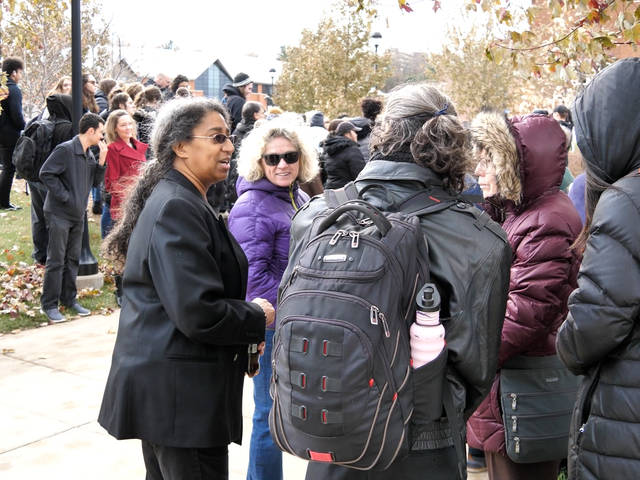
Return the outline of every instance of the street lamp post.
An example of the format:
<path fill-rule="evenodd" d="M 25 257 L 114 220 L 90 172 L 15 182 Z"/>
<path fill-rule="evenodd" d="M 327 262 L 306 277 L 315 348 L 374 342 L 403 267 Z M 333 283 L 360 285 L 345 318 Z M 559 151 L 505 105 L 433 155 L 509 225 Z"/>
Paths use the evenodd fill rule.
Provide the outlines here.
<path fill-rule="evenodd" d="M 378 68 L 377 59 L 377 55 L 379 43 L 382 36 L 380 32 L 374 32 L 371 37 L 374 41 L 375 52 L 376 58 L 376 62 L 374 65 L 374 69 L 377 73 L 377 66 Z"/>
<path fill-rule="evenodd" d="M 269 72 L 271 75 L 271 89 L 270 94 L 273 98 L 274 80 L 274 75 L 276 71 L 275 68 L 271 68 L 269 71 Z"/>

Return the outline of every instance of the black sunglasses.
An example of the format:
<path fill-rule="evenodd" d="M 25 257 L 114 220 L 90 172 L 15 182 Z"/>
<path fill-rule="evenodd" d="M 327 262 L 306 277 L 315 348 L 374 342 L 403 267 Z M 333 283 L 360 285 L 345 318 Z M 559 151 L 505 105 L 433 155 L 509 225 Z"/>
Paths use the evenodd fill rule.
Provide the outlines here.
<path fill-rule="evenodd" d="M 209 136 L 203 136 L 193 135 L 189 138 L 200 138 L 209 139 L 215 144 L 221 144 L 225 143 L 228 138 L 233 145 L 236 141 L 236 135 L 227 135 L 220 133 Z"/>
<path fill-rule="evenodd" d="M 278 166 L 280 159 L 284 159 L 287 164 L 295 164 L 299 159 L 299 152 L 292 151 L 294 152 L 288 152 L 280 154 L 266 154 L 262 157 L 268 166 Z"/>

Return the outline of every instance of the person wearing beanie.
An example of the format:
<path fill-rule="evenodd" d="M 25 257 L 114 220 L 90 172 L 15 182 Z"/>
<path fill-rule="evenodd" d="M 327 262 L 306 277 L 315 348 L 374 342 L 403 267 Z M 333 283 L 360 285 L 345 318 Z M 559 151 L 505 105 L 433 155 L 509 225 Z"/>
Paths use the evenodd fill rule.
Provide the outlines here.
<path fill-rule="evenodd" d="M 240 72 L 236 75 L 231 86 L 225 85 L 224 91 L 227 96 L 226 107 L 230 114 L 231 120 L 230 130 L 233 132 L 242 119 L 242 109 L 246 101 L 247 96 L 253 91 L 253 82 L 248 74 Z"/>

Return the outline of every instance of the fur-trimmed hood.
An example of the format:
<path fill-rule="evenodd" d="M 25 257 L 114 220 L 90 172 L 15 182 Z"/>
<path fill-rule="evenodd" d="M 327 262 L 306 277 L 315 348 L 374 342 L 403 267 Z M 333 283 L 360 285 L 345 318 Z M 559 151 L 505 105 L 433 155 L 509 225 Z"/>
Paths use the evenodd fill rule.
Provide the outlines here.
<path fill-rule="evenodd" d="M 546 193 L 558 190 L 565 170 L 567 157 L 566 150 L 566 138 L 561 128 L 556 121 L 543 115 L 529 115 L 507 119 L 502 114 L 491 112 L 482 112 L 473 121 L 471 131 L 474 147 L 486 150 L 495 166 L 500 198 L 513 202 L 516 206 L 524 205 Z"/>

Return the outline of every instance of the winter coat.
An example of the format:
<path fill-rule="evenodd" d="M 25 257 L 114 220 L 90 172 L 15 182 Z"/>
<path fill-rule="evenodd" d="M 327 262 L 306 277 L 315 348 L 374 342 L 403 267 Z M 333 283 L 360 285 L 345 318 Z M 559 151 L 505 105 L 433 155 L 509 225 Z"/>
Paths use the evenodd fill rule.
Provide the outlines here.
<path fill-rule="evenodd" d="M 112 360 L 98 421 L 110 434 L 119 439 L 138 438 L 163 446 L 186 448 L 206 448 L 224 446 L 231 442 L 240 443 L 242 435 L 242 396 L 248 345 L 264 341 L 265 315 L 258 305 L 244 301 L 247 275 L 247 261 L 239 246 L 228 232 L 222 219 L 216 215 L 193 184 L 176 170 L 171 170 L 155 187 L 147 200 L 131 235 L 123 277 L 123 302 Z"/>
<path fill-rule="evenodd" d="M 233 132 L 242 119 L 242 110 L 246 100 L 240 93 L 240 92 L 236 87 L 230 86 L 229 87 L 225 86 L 225 93 L 227 93 L 227 98 L 226 107 L 230 115 L 231 119 L 230 131 Z"/>
<path fill-rule="evenodd" d="M 108 109 L 108 100 L 107 96 L 102 90 L 98 88 L 96 91 L 94 95 L 96 103 L 98 107 L 98 112 L 102 112 Z"/>
<path fill-rule="evenodd" d="M 447 379 L 452 390 L 455 409 L 461 414 L 459 420 L 462 425 L 488 392 L 495 374 L 498 360 L 499 335 L 504 317 L 511 257 L 510 248 L 503 230 L 485 214 L 468 203 L 461 201 L 449 208 L 420 218 L 420 223 L 429 251 L 429 265 L 432 281 L 437 285 L 442 297 L 441 317 L 447 329 L 448 367 Z M 441 198 L 449 196 L 443 188 L 441 179 L 431 170 L 413 163 L 410 159 L 390 160 L 399 154 L 390 157 L 374 156 L 360 173 L 355 184 L 358 190 L 368 189 L 365 199 L 384 211 L 394 211 L 405 201 L 419 192 L 425 192 L 425 206 L 434 204 L 428 197 Z M 411 447 L 418 450 L 444 448 L 453 445 L 453 437 L 463 432 L 452 433 L 445 418 L 412 431 Z M 326 208 L 324 195 L 313 198 L 294 218 L 291 229 L 292 258 L 297 258 L 296 250 L 303 246 L 300 241 L 316 216 Z M 290 270 L 283 278 L 289 278 Z"/>
<path fill-rule="evenodd" d="M 248 123 L 247 124 L 243 119 L 236 127 L 232 134 L 236 136 L 236 146 L 239 147 L 244 139 L 253 129 L 255 125 L 255 120 L 253 120 Z M 234 155 L 235 154 L 238 150 L 234 151 Z"/>
<path fill-rule="evenodd" d="M 22 93 L 20 88 L 13 80 L 9 78 L 6 83 L 9 93 L 8 97 L 0 102 L 1 109 L 0 116 L 0 147 L 14 147 L 21 133 L 25 126 L 25 122 L 22 109 Z"/>
<path fill-rule="evenodd" d="M 586 175 L 584 172 L 575 177 L 575 178 L 571 185 L 569 190 L 568 195 L 574 205 L 580 216 L 583 226 L 586 220 L 585 215 L 585 195 L 586 179 Z"/>
<path fill-rule="evenodd" d="M 250 183 L 240 176 L 237 183 L 238 199 L 229 215 L 229 229 L 241 246 L 249 262 L 249 276 L 247 286 L 247 301 L 259 297 L 268 300 L 272 305 L 276 306 L 278 286 L 288 263 L 289 243 L 291 219 L 296 211 L 309 200 L 308 196 L 298 188 L 297 183 L 289 188 L 276 186 L 265 178 Z"/>
<path fill-rule="evenodd" d="M 57 145 L 41 168 L 39 178 L 47 188 L 47 194 L 43 209 L 46 215 L 55 215 L 74 222 L 81 222 L 86 212 L 88 197 L 91 187 L 98 187 L 104 178 L 105 167 L 100 165 L 89 149 L 85 152 L 77 135 L 70 140 Z"/>
<path fill-rule="evenodd" d="M 558 332 L 557 347 L 559 356 L 572 372 L 585 375 L 580 387 L 571 425 L 568 461 L 570 479 L 589 480 L 627 479 L 638 478 L 640 470 L 640 334 L 640 141 L 640 92 L 637 87 L 640 79 L 640 58 L 629 58 L 618 62 L 599 73 L 576 100 L 572 111 L 577 142 L 588 168 L 601 174 L 612 186 L 603 192 L 595 208 L 583 260 L 578 277 L 578 288 L 569 298 L 569 316 Z"/>
<path fill-rule="evenodd" d="M 571 246 L 581 230 L 580 219 L 570 200 L 559 188 L 565 168 L 566 152 L 564 134 L 555 120 L 541 115 L 534 115 L 506 120 L 498 114 L 488 113 L 477 116 L 472 125 L 472 137 L 476 145 L 488 151 L 496 168 L 499 194 L 488 199 L 488 212 L 502 223 L 513 252 L 508 299 L 501 339 L 499 365 L 517 355 L 546 356 L 555 354 L 555 335 L 567 312 L 567 298 L 576 285 L 579 256 Z M 470 446 L 488 451 L 506 454 L 504 429 L 500 410 L 498 373 L 489 394 L 468 422 L 467 440 Z"/>
<path fill-rule="evenodd" d="M 49 113 L 49 119 L 55 123 L 52 141 L 52 149 L 61 143 L 69 140 L 73 138 L 72 113 L 72 96 L 63 94 L 54 94 L 47 97 L 46 101 L 47 109 Z"/>
<path fill-rule="evenodd" d="M 147 107 L 136 110 L 131 118 L 136 122 L 137 136 L 139 141 L 148 145 L 150 144 L 151 134 L 156 116 L 156 111 Z M 149 158 L 149 151 L 147 151 L 147 158 Z"/>
<path fill-rule="evenodd" d="M 356 178 L 362 169 L 364 168 L 365 162 L 356 142 L 343 136 L 330 136 L 321 144 L 326 152 L 324 167 L 327 177 L 324 187 L 326 189 L 335 189 L 340 188 Z"/>
<path fill-rule="evenodd" d="M 136 181 L 146 159 L 147 144 L 141 142 L 133 138 L 131 140 L 134 147 L 119 138 L 116 141 L 109 144 L 106 160 L 106 168 L 104 182 L 105 190 L 111 194 L 110 207 L 111 217 L 115 220 L 121 218 L 121 213 L 120 209 L 125 198 L 128 190 Z"/>

